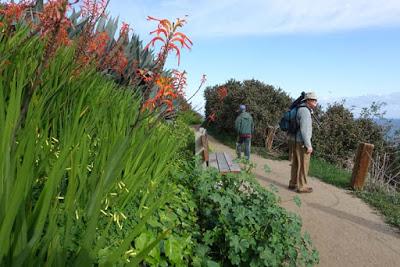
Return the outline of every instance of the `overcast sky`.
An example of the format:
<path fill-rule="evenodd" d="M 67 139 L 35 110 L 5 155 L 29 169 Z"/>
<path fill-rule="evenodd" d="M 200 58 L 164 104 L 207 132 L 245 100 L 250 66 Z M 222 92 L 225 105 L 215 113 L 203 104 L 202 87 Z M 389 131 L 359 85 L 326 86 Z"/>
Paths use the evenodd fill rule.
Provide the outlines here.
<path fill-rule="evenodd" d="M 134 0 L 112 0 L 109 9 L 112 17 L 119 16 L 121 21 L 128 22 L 145 43 L 150 40 L 149 32 L 156 27 L 156 23 L 145 20 L 148 15 L 172 20 L 187 15 L 187 23 L 182 29 L 192 40 L 194 44 L 191 51 L 182 51 L 180 67 L 172 54 L 167 66 L 188 71 L 188 82 L 187 95 L 190 96 L 198 87 L 202 74 L 206 74 L 208 78 L 206 86 L 221 84 L 232 78 L 241 80 L 253 78 L 281 88 L 294 98 L 302 91 L 314 90 L 320 98 L 322 104 L 341 99 L 347 99 L 347 103 L 356 103 L 358 109 L 370 105 L 371 101 L 386 101 L 387 117 L 400 117 L 400 0 L 326 0 L 322 1 L 308 0 L 266 0 L 262 1 L 250 0 L 245 1 L 229 0 L 162 0 L 158 1 Z M 201 93 L 193 99 L 193 104 L 201 109 L 204 104 L 203 94 Z"/>

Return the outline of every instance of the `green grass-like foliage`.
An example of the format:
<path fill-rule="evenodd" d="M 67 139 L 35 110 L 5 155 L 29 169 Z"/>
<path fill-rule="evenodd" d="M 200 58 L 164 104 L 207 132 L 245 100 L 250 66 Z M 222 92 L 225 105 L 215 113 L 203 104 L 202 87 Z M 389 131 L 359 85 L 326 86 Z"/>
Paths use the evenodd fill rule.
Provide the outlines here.
<path fill-rule="evenodd" d="M 316 265 L 319 260 L 318 252 L 314 249 L 308 234 L 301 234 L 301 222 L 298 216 L 288 212 L 278 205 L 278 197 L 273 193 L 264 189 L 248 173 L 242 173 L 238 176 L 234 175 L 226 175 L 222 176 L 216 171 L 212 169 L 200 172 L 198 177 L 193 177 L 189 182 L 194 194 L 197 203 L 200 228 L 199 246 L 196 251 L 196 257 L 193 262 L 193 266 L 275 266 L 286 265 L 293 266 Z"/>
<path fill-rule="evenodd" d="M 338 167 L 328 162 L 323 159 L 315 157 L 311 157 L 311 161 L 310 165 L 309 174 L 311 176 L 317 177 L 323 181 L 330 184 L 343 188 L 347 188 L 350 186 L 351 176 L 351 172 Z"/>
<path fill-rule="evenodd" d="M 203 122 L 203 118 L 196 112 L 191 110 L 185 110 L 187 111 L 182 111 L 178 113 L 178 115 L 181 119 L 183 121 L 187 124 L 189 125 L 193 125 L 200 124 Z"/>
<path fill-rule="evenodd" d="M 392 225 L 400 229 L 400 192 L 391 193 L 380 191 L 371 192 L 367 191 L 357 191 L 356 194 L 370 204 L 376 208 L 385 216 L 385 220 Z"/>
<path fill-rule="evenodd" d="M 389 192 L 381 190 L 371 190 L 369 191 L 366 190 L 362 191 L 355 191 L 355 194 L 374 207 L 385 217 L 385 221 L 398 228 L 400 228 L 400 193 L 396 192 Z M 322 159 L 318 158 L 312 157 L 310 167 L 310 175 L 316 177 L 325 182 L 342 188 L 350 188 L 351 176 L 351 172 L 336 166 Z"/>
<path fill-rule="evenodd" d="M 28 31 L 17 26 L 17 31 L 11 36 L 0 35 L 0 248 L 0 266 L 79 266 L 128 264 L 135 266 L 168 234 L 168 230 L 156 236 L 152 243 L 146 243 L 139 253 L 127 254 L 132 247 L 151 216 L 170 196 L 165 189 L 167 185 L 165 178 L 169 175 L 172 165 L 168 164 L 178 147 L 178 140 L 170 136 L 167 127 L 157 123 L 151 118 L 141 121 L 132 128 L 139 111 L 139 99 L 133 92 L 124 90 L 107 80 L 90 68 L 77 70 L 73 58 L 73 48 L 60 48 L 41 72 L 36 71 L 42 62 L 44 46 L 42 41 L 35 37 L 27 39 Z M 34 93 L 30 101 L 26 119 L 21 118 L 21 107 L 28 90 L 34 88 Z M 117 240 L 110 238 L 117 231 L 124 232 L 123 238 Z"/>

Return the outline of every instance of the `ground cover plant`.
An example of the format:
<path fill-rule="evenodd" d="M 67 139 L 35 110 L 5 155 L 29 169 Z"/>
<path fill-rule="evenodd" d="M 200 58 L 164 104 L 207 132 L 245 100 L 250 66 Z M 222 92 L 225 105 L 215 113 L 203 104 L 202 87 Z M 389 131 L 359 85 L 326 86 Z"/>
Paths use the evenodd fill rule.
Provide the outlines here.
<path fill-rule="evenodd" d="M 191 189 L 198 207 L 199 231 L 197 252 L 194 265 L 199 266 L 209 265 L 218 266 L 274 266 L 285 265 L 296 266 L 315 265 L 319 258 L 318 253 L 313 247 L 309 235 L 301 233 L 301 221 L 299 217 L 286 211 L 278 205 L 278 198 L 274 193 L 262 188 L 251 174 L 243 172 L 239 175 L 221 175 L 213 169 L 206 170 L 198 170 L 186 179 L 186 183 Z"/>

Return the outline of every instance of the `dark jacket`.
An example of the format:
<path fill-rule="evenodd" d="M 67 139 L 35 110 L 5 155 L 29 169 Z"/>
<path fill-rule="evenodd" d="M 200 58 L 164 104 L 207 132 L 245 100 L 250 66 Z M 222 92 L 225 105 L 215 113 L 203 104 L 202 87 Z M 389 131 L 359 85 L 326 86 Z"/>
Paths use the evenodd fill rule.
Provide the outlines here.
<path fill-rule="evenodd" d="M 247 112 L 243 111 L 236 119 L 235 122 L 235 126 L 236 132 L 240 135 L 251 135 L 254 131 L 254 125 L 252 116 Z"/>

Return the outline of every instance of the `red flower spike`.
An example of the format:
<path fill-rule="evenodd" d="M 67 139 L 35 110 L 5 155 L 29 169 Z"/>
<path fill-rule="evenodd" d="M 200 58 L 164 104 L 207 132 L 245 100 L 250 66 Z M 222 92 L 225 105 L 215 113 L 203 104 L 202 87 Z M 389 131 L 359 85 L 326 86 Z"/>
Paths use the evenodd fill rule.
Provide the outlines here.
<path fill-rule="evenodd" d="M 208 118 L 208 121 L 212 122 L 216 121 L 216 116 L 215 112 L 213 112 L 208 116 L 207 120 Z"/>
<path fill-rule="evenodd" d="M 166 60 L 166 56 L 171 50 L 175 50 L 176 55 L 178 58 L 178 66 L 180 63 L 180 50 L 175 43 L 180 43 L 181 48 L 185 48 L 190 49 L 193 44 L 191 40 L 184 34 L 176 30 L 181 27 L 186 23 L 185 19 L 178 19 L 173 23 L 166 19 L 159 19 L 149 16 L 148 16 L 147 20 L 160 22 L 159 23 L 156 30 L 150 32 L 150 34 L 155 34 L 156 36 L 146 45 L 145 49 L 147 49 L 151 46 L 155 47 L 155 42 L 160 41 L 162 44 L 159 55 L 159 60 L 161 66 L 163 66 Z"/>
<path fill-rule="evenodd" d="M 130 30 L 129 25 L 130 24 L 128 24 L 124 22 L 123 21 L 120 31 L 120 36 L 126 36 L 128 35 Z"/>
<path fill-rule="evenodd" d="M 220 102 L 221 101 L 227 96 L 228 92 L 228 91 L 227 87 L 223 86 L 221 87 L 219 87 L 217 91 Z"/>
<path fill-rule="evenodd" d="M 24 11 L 29 7 L 33 5 L 33 1 L 22 1 L 19 3 L 7 3 L 0 7 L 0 15 L 4 16 L 5 22 L 9 25 L 19 20 L 23 14 Z"/>
<path fill-rule="evenodd" d="M 84 17 L 89 17 L 90 19 L 94 21 L 100 16 L 104 15 L 105 13 L 105 9 L 107 5 L 107 0 L 84 0 L 82 1 L 81 12 L 81 16 Z"/>

